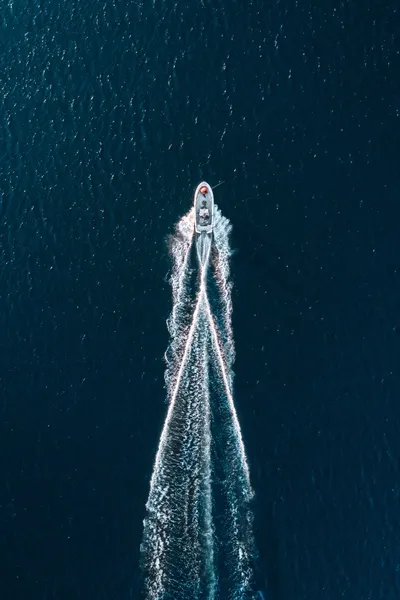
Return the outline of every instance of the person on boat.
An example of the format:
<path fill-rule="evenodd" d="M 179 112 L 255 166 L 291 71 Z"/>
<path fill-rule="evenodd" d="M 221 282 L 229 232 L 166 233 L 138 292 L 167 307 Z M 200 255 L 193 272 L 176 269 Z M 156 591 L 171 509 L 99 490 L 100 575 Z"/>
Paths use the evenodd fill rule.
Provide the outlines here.
<path fill-rule="evenodd" d="M 202 207 L 199 212 L 200 217 L 204 218 L 208 218 L 209 216 L 209 212 L 208 208 L 204 208 Z"/>

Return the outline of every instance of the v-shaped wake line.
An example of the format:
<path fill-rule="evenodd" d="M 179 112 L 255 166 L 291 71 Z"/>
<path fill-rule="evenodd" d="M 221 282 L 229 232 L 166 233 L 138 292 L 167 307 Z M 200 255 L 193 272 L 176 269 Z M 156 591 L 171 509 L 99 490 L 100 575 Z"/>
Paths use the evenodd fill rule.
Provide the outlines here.
<path fill-rule="evenodd" d="M 174 408 L 177 395 L 181 382 L 183 373 L 185 368 L 197 323 L 206 289 L 206 283 L 207 265 L 201 268 L 200 290 L 199 290 L 195 309 L 193 315 L 192 323 L 189 330 L 180 366 L 177 374 L 172 393 L 164 426 L 162 431 L 158 450 L 154 467 L 150 486 L 150 490 L 153 488 L 158 469 L 160 468 L 160 459 L 164 448 L 169 425 Z M 187 264 L 186 259 L 182 264 Z M 187 254 L 190 253 L 188 249 Z"/>
<path fill-rule="evenodd" d="M 231 387 L 231 383 L 228 378 L 227 370 L 225 364 L 217 334 L 217 332 L 211 312 L 210 305 L 207 297 L 205 295 L 204 300 L 212 336 L 212 340 L 216 351 L 229 404 L 232 419 L 236 433 L 242 467 L 246 478 L 246 485 L 248 489 L 248 497 L 249 501 L 254 495 L 250 481 L 250 475 L 243 442 L 239 423 L 234 405 Z"/>
<path fill-rule="evenodd" d="M 152 472 L 141 550 L 147 600 L 247 600 L 252 597 L 252 558 L 254 553 L 249 502 L 253 494 L 243 440 L 234 404 L 232 388 L 234 349 L 231 315 L 232 309 L 229 276 L 230 251 L 228 237 L 231 227 L 214 204 L 214 227 L 213 238 L 208 234 L 194 235 L 194 214 L 192 210 L 182 218 L 172 239 L 171 252 L 173 263 L 171 277 L 173 305 L 168 324 L 171 339 L 167 354 L 166 382 L 168 405 Z M 189 276 L 195 268 L 199 273 L 198 288 L 194 301 Z M 210 302 L 207 281 L 214 283 L 213 289 L 218 295 L 218 302 Z M 229 526 L 221 528 L 221 520 L 228 522 Z"/>

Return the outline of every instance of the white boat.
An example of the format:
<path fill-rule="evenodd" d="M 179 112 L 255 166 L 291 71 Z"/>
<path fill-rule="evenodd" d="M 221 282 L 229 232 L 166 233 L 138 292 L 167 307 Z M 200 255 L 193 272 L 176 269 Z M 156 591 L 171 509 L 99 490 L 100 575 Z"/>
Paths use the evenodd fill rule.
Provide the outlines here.
<path fill-rule="evenodd" d="M 214 219 L 214 198 L 212 188 L 208 183 L 203 181 L 197 187 L 194 196 L 195 226 L 195 231 L 200 234 L 203 233 L 211 234 L 213 229 Z"/>

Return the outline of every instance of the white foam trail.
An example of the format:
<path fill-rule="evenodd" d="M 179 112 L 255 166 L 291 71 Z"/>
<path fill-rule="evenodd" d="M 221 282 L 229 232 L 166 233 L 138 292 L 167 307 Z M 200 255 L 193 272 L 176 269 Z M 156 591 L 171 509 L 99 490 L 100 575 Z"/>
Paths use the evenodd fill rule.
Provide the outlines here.
<path fill-rule="evenodd" d="M 192 208 L 179 222 L 176 229 L 176 233 L 171 252 L 173 260 L 173 268 L 170 280 L 172 288 L 173 298 L 173 306 L 171 316 L 169 321 L 172 334 L 177 326 L 179 312 L 182 307 L 182 298 L 185 292 L 185 278 L 187 274 L 187 270 L 190 251 L 194 235 L 193 219 L 194 219 Z"/>
<path fill-rule="evenodd" d="M 210 531 L 212 521 L 204 494 L 207 484 L 208 473 L 204 466 L 210 463 L 209 452 L 207 413 L 207 377 L 203 377 L 206 369 L 206 354 L 203 350 L 206 333 L 204 311 L 200 311 L 197 320 L 198 325 L 193 334 L 193 344 L 188 350 L 189 365 L 182 374 L 179 385 L 168 411 L 170 417 L 163 429 L 163 438 L 158 450 L 147 504 L 148 514 L 145 523 L 143 550 L 146 554 L 147 586 L 147 598 L 160 599 L 168 592 L 168 597 L 179 599 L 189 597 L 197 598 L 205 559 L 202 555 L 203 531 Z M 190 583 L 190 596 L 188 590 L 185 580 Z"/>
<path fill-rule="evenodd" d="M 248 526 L 251 521 L 248 504 L 253 494 L 245 451 L 232 393 L 234 347 L 231 323 L 231 285 L 229 281 L 229 223 L 215 205 L 213 245 L 216 251 L 213 255 L 214 280 L 218 294 L 219 327 L 216 322 L 207 291 L 207 282 L 211 252 L 211 235 L 194 236 L 193 208 L 178 224 L 171 248 L 173 263 L 171 279 L 173 298 L 173 307 L 168 323 L 171 341 L 167 354 L 166 384 L 169 403 L 151 478 L 142 548 L 147 600 L 216 600 L 245 600 L 251 591 L 252 574 L 251 569 L 252 537 Z M 219 531 L 213 512 L 215 508 L 213 473 L 212 441 L 213 435 L 221 436 L 223 453 L 221 467 L 225 475 L 219 494 L 226 497 L 227 529 Z M 200 277 L 194 305 L 189 287 L 193 238 L 196 242 L 197 266 Z M 228 583 L 219 582 L 216 547 L 227 552 Z M 214 413 L 221 416 L 216 433 L 211 428 Z M 219 388 L 214 393 L 209 376 L 210 369 Z M 216 545 L 216 537 L 224 541 Z"/>
<path fill-rule="evenodd" d="M 196 245 L 198 260 L 201 267 L 202 271 L 206 271 L 208 264 L 210 254 L 211 246 L 211 235 L 204 233 L 197 237 L 196 241 Z"/>
<path fill-rule="evenodd" d="M 232 327 L 232 309 L 231 290 L 232 286 L 229 277 L 230 273 L 229 260 L 232 254 L 229 242 L 229 234 L 232 228 L 228 220 L 222 215 L 217 206 L 215 206 L 214 220 L 215 222 L 214 235 L 215 245 L 217 250 L 213 264 L 215 270 L 216 280 L 219 288 L 221 300 L 223 302 L 222 313 L 225 333 L 224 344 L 226 347 L 226 357 L 232 366 L 235 358 L 235 354 Z"/>
<path fill-rule="evenodd" d="M 171 247 L 172 267 L 172 271 L 170 281 L 172 289 L 173 303 L 171 314 L 167 321 L 167 327 L 171 338 L 169 350 L 164 357 L 167 364 L 165 375 L 165 380 L 168 391 L 172 388 L 171 380 L 174 376 L 174 364 L 170 364 L 169 354 L 175 357 L 181 352 L 181 346 L 185 336 L 185 329 L 186 323 L 185 318 L 187 307 L 187 283 L 191 271 L 188 267 L 189 260 L 194 234 L 194 219 L 193 208 L 178 222 Z"/>

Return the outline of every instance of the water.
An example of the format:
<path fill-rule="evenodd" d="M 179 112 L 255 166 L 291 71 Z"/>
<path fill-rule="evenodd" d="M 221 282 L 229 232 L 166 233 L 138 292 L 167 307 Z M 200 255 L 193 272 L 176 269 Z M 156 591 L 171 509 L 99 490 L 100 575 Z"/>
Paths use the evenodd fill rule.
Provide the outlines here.
<path fill-rule="evenodd" d="M 356 3 L 246 3 L 150 3 L 50 2 L 5 1 L 0 15 L 0 192 L 2 200 L 0 219 L 0 504 L 2 597 L 6 600 L 138 599 L 141 531 L 153 465 L 167 408 L 163 356 L 169 343 L 170 269 L 167 238 L 180 216 L 188 212 L 197 183 L 226 181 L 215 190 L 215 201 L 233 226 L 231 239 L 232 321 L 235 343 L 235 404 L 255 493 L 252 506 L 259 559 L 254 573 L 256 588 L 272 599 L 370 598 L 397 600 L 399 593 L 398 565 L 399 443 L 399 233 L 399 109 L 396 66 L 398 32 L 396 6 L 367 2 L 361 13 Z M 219 328 L 227 326 L 214 306 Z"/>

